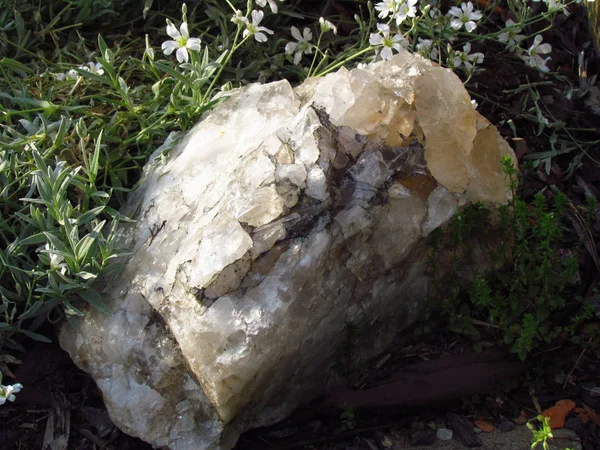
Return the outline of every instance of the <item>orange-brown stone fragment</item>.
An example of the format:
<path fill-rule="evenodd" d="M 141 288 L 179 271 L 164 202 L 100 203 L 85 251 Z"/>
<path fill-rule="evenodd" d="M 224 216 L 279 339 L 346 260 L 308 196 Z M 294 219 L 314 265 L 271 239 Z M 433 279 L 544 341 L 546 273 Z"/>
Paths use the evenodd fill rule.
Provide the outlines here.
<path fill-rule="evenodd" d="M 566 417 L 571 411 L 575 409 L 576 405 L 574 401 L 569 399 L 566 399 L 556 402 L 555 406 L 554 406 L 543 411 L 542 416 L 550 418 L 550 425 L 552 429 L 564 427 Z"/>
<path fill-rule="evenodd" d="M 477 427 L 483 431 L 487 433 L 493 432 L 495 428 L 493 425 L 486 421 L 482 419 L 476 419 L 474 422 Z"/>

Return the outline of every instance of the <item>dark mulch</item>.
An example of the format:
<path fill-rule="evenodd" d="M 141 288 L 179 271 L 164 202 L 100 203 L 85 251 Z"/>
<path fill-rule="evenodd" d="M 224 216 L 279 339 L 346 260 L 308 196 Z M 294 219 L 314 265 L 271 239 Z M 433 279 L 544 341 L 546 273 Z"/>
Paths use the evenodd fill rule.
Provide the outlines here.
<path fill-rule="evenodd" d="M 0 408 L 0 448 L 8 450 L 42 449 L 105 450 L 148 450 L 153 447 L 138 439 L 133 438 L 120 431 L 110 420 L 99 390 L 92 379 L 74 365 L 67 353 L 63 351 L 55 340 L 52 344 L 36 343 L 28 347 L 22 358 L 22 363 L 14 371 L 15 379 L 23 385 L 24 389 L 17 395 L 14 403 L 8 402 Z"/>
<path fill-rule="evenodd" d="M 480 418 L 501 428 L 507 425 L 515 426 L 513 420 L 522 424 L 525 416 L 530 419 L 559 400 L 572 399 L 582 408 L 584 404 L 600 412 L 600 396 L 596 396 L 594 390 L 599 385 L 600 363 L 598 355 L 582 353 L 578 346 L 565 344 L 544 353 L 538 353 L 525 363 L 497 347 L 478 353 L 473 352 L 471 343 L 459 336 L 441 331 L 418 337 L 406 337 L 396 343 L 396 350 L 375 360 L 366 377 L 359 379 L 349 388 L 336 389 L 325 398 L 298 409 L 291 417 L 271 427 L 249 431 L 241 437 L 235 450 L 281 450 L 286 449 L 341 450 L 353 448 L 357 441 L 377 442 L 378 433 L 386 435 L 400 431 L 428 430 L 429 424 L 441 421 L 450 426 L 450 417 L 458 415 L 472 425 L 475 418 Z M 571 428 L 577 433 L 585 450 L 600 449 L 600 425 L 590 420 L 585 423 L 576 423 L 577 415 L 571 414 Z M 343 403 L 354 405 L 354 420 L 348 420 L 344 415 Z"/>

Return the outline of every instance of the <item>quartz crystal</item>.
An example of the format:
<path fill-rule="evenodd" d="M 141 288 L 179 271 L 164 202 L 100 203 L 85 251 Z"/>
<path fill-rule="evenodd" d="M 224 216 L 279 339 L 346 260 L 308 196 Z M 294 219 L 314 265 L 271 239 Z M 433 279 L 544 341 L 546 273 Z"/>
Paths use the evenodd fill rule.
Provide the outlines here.
<path fill-rule="evenodd" d="M 473 202 L 504 203 L 510 198 L 500 163 L 502 156 L 515 156 L 495 128 L 474 110 L 460 80 L 450 71 L 402 50 L 390 60 L 309 80 L 293 89 L 287 81 L 250 85 L 233 92 L 181 140 L 164 161 L 150 161 L 145 169 L 145 182 L 130 195 L 122 211 L 136 221 L 121 228 L 121 245 L 132 250 L 121 271 L 103 276 L 95 284 L 112 313 L 106 315 L 89 307 L 75 328 L 65 324 L 59 340 L 78 366 L 88 372 L 99 385 L 112 420 L 122 429 L 158 447 L 182 450 L 231 450 L 242 431 L 280 421 L 302 404 L 343 382 L 337 371 L 346 341 L 346 324 L 352 322 L 358 331 L 353 364 L 358 368 L 386 349 L 396 335 L 420 317 L 432 286 L 426 235 L 445 224 L 460 208 Z"/>

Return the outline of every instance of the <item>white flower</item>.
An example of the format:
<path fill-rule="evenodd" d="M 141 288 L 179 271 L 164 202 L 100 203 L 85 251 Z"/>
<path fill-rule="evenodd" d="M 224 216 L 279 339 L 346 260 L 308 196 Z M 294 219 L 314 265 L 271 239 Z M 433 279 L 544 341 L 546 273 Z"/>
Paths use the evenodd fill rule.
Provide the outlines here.
<path fill-rule="evenodd" d="M 101 63 L 97 63 L 89 62 L 88 61 L 87 66 L 79 66 L 79 69 L 85 70 L 95 74 L 102 75 L 104 72 Z"/>
<path fill-rule="evenodd" d="M 390 29 L 388 25 L 384 24 L 377 24 L 377 27 L 381 34 L 372 33 L 370 36 L 370 44 L 374 46 L 382 46 L 380 54 L 382 59 L 387 60 L 391 59 L 394 50 L 399 51 L 401 47 L 406 48 L 409 43 L 404 37 L 399 34 L 390 37 Z"/>
<path fill-rule="evenodd" d="M 78 66 L 77 68 L 80 70 L 83 70 L 100 75 L 104 73 L 101 63 L 88 62 L 87 65 Z M 70 70 L 64 73 L 55 73 L 54 75 L 59 81 L 68 80 L 75 80 L 80 76 L 78 72 L 74 69 L 70 69 Z"/>
<path fill-rule="evenodd" d="M 176 50 L 176 57 L 179 63 L 188 62 L 189 58 L 188 50 L 200 51 L 200 38 L 190 38 L 189 35 L 188 26 L 186 22 L 182 23 L 179 31 L 169 19 L 167 19 L 167 26 L 166 30 L 168 35 L 173 39 L 163 43 L 161 47 L 165 55 L 169 55 Z"/>
<path fill-rule="evenodd" d="M 255 40 L 259 42 L 266 42 L 267 36 L 263 33 L 274 34 L 273 31 L 265 27 L 259 25 L 263 18 L 264 14 L 262 10 L 258 11 L 254 9 L 251 14 L 252 18 L 252 23 L 249 23 L 248 19 L 244 17 L 244 21 L 246 24 L 246 28 L 243 33 L 243 37 L 254 36 Z"/>
<path fill-rule="evenodd" d="M 60 268 L 64 265 L 63 263 L 64 257 L 61 255 L 54 251 L 54 249 L 50 247 L 49 243 L 46 243 L 43 252 L 48 254 L 49 256 L 50 261 L 50 265 L 52 269 L 56 268 Z"/>
<path fill-rule="evenodd" d="M 517 50 L 518 46 L 526 37 L 523 35 L 518 34 L 522 29 L 514 25 L 516 23 L 509 18 L 506 22 L 505 32 L 498 35 L 498 41 L 505 44 L 508 49 L 513 52 Z"/>
<path fill-rule="evenodd" d="M 63 73 L 56 73 L 54 74 L 57 79 L 57 80 L 61 81 L 66 80 L 75 80 L 80 75 L 73 69 Z"/>
<path fill-rule="evenodd" d="M 396 15 L 396 23 L 398 26 L 408 17 L 415 17 L 417 10 L 415 6 L 418 0 L 404 0 L 399 6 L 398 11 Z"/>
<path fill-rule="evenodd" d="M 463 64 L 467 71 L 471 71 L 476 64 L 481 64 L 484 59 L 483 53 L 476 53 L 470 54 L 471 48 L 471 43 L 466 43 L 463 47 L 463 51 L 455 51 L 455 55 L 453 63 L 453 68 L 460 68 Z"/>
<path fill-rule="evenodd" d="M 232 22 L 237 25 L 241 25 L 245 26 L 248 24 L 248 20 L 243 14 L 241 10 L 236 10 L 236 12 L 234 16 L 232 16 L 231 21 Z"/>
<path fill-rule="evenodd" d="M 438 8 L 434 7 L 430 9 L 429 14 L 430 18 L 434 20 L 436 20 L 442 16 L 442 14 L 440 10 Z"/>
<path fill-rule="evenodd" d="M 438 60 L 439 53 L 437 48 L 433 46 L 433 41 L 430 39 L 425 39 L 419 38 L 416 47 L 417 51 L 420 55 L 433 60 Z"/>
<path fill-rule="evenodd" d="M 471 102 L 472 107 L 476 110 L 478 106 L 478 104 L 476 100 L 472 99 Z"/>
<path fill-rule="evenodd" d="M 549 67 L 547 65 L 551 59 L 550 57 L 544 58 L 538 55 L 531 57 L 525 55 L 521 58 L 531 67 L 536 68 L 541 71 L 546 73 L 550 71 Z"/>
<path fill-rule="evenodd" d="M 3 405 L 7 400 L 11 402 L 15 401 L 15 394 L 21 391 L 23 387 L 19 382 L 17 384 L 5 386 L 0 384 L 0 405 Z"/>
<path fill-rule="evenodd" d="M 389 15 L 393 16 L 397 13 L 398 4 L 397 0 L 385 0 L 375 5 L 375 10 L 379 11 L 378 18 L 385 19 Z"/>
<path fill-rule="evenodd" d="M 278 8 L 277 3 L 273 0 L 256 0 L 256 2 L 261 8 L 265 6 L 268 1 L 271 11 L 275 14 L 277 14 L 278 10 Z"/>
<path fill-rule="evenodd" d="M 551 53 L 552 49 L 551 45 L 547 43 L 541 44 L 543 37 L 540 35 L 536 35 L 533 44 L 527 49 L 526 54 L 521 57 L 530 67 L 536 68 L 543 72 L 548 72 L 547 62 L 552 58 L 549 57 L 545 58 L 540 55 Z"/>
<path fill-rule="evenodd" d="M 331 22 L 327 20 L 326 20 L 322 17 L 320 17 L 319 22 L 322 33 L 325 33 L 329 31 L 333 31 L 334 34 L 337 34 L 337 27 Z"/>
<path fill-rule="evenodd" d="M 544 0 L 547 5 L 548 11 L 551 12 L 563 10 L 563 13 L 568 16 L 569 14 L 568 10 L 566 9 L 566 5 L 560 0 Z"/>
<path fill-rule="evenodd" d="M 299 42 L 290 42 L 286 45 L 285 50 L 287 54 L 295 53 L 294 58 L 294 64 L 298 65 L 300 63 L 303 53 L 308 54 L 312 53 L 312 44 L 309 42 L 312 38 L 312 33 L 309 28 L 304 28 L 303 35 L 301 35 L 299 29 L 292 25 L 291 30 L 291 35 Z"/>
<path fill-rule="evenodd" d="M 472 3 L 468 2 L 469 3 L 462 3 L 460 8 L 456 7 L 452 7 L 449 11 L 448 15 L 455 16 L 452 18 L 450 23 L 451 27 L 457 30 L 464 26 L 467 32 L 472 32 L 477 27 L 476 21 L 482 18 L 482 13 L 479 11 L 474 11 L 474 7 Z"/>

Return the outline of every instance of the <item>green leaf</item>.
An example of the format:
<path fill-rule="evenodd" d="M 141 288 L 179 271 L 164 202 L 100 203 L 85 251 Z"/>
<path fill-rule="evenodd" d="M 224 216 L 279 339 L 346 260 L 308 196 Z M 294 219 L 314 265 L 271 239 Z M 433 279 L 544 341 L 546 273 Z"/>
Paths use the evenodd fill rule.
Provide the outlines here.
<path fill-rule="evenodd" d="M 80 216 L 77 220 L 77 225 L 79 226 L 83 225 L 87 223 L 99 215 L 105 208 L 105 206 L 98 206 L 88 211 Z"/>
<path fill-rule="evenodd" d="M 73 306 L 67 299 L 63 299 L 63 305 L 65 309 L 65 313 L 69 316 L 76 316 L 83 317 L 84 315 L 85 314 L 78 309 Z"/>
<path fill-rule="evenodd" d="M 63 144 L 63 140 L 65 135 L 71 124 L 71 119 L 67 116 L 61 116 L 59 127 L 55 138 L 54 139 L 53 144 L 49 152 L 55 150 Z"/>
<path fill-rule="evenodd" d="M 129 89 L 125 81 L 122 77 L 119 76 L 118 79 L 118 83 L 119 87 L 122 92 L 124 96 L 127 96 Z"/>
<path fill-rule="evenodd" d="M 18 241 L 17 245 L 21 245 L 25 246 L 29 245 L 40 244 L 47 242 L 47 238 L 43 232 L 41 233 L 37 233 L 19 241 Z"/>
<path fill-rule="evenodd" d="M 111 60 L 109 60 L 103 57 L 98 57 L 97 60 L 102 66 L 102 67 L 109 76 L 113 83 L 117 76 L 113 66 L 112 65 Z"/>
<path fill-rule="evenodd" d="M 192 84 L 190 79 L 177 70 L 167 65 L 157 61 L 154 64 L 156 68 L 172 76 L 173 78 L 187 86 Z"/>
<path fill-rule="evenodd" d="M 19 316 L 19 319 L 23 320 L 27 319 L 43 314 L 61 304 L 63 300 L 55 298 L 48 300 L 40 301 L 36 301 L 29 309 Z"/>
<path fill-rule="evenodd" d="M 50 202 L 42 199 L 32 198 L 20 198 L 19 200 L 21 201 L 34 203 L 41 204 L 48 206 L 52 203 Z"/>
<path fill-rule="evenodd" d="M 150 10 L 152 6 L 153 0 L 145 0 L 144 5 L 143 11 L 142 12 L 144 21 L 146 19 L 147 15 L 147 14 Z"/>
<path fill-rule="evenodd" d="M 16 60 L 4 57 L 0 61 L 0 66 L 5 67 L 11 70 L 16 73 L 23 78 L 27 78 L 32 71 L 30 68 Z"/>
<path fill-rule="evenodd" d="M 88 134 L 88 130 L 83 117 L 80 117 L 75 126 L 75 130 L 80 139 L 84 140 L 87 139 Z"/>
<path fill-rule="evenodd" d="M 77 292 L 79 296 L 87 302 L 98 310 L 108 315 L 109 315 L 113 312 L 103 303 L 99 294 L 96 290 L 92 289 L 88 289 Z"/>
<path fill-rule="evenodd" d="M 67 257 L 72 259 L 74 255 L 70 252 L 67 246 L 57 237 L 53 234 L 49 232 L 43 232 L 49 242 L 51 243 L 54 248 L 52 252 L 60 255 L 64 257 Z"/>
<path fill-rule="evenodd" d="M 19 331 L 23 334 L 36 341 L 42 342 L 45 343 L 51 343 L 52 341 L 46 337 L 40 334 L 30 331 L 31 330 L 20 329 Z"/>
<path fill-rule="evenodd" d="M 89 167 L 87 167 L 88 171 L 88 176 L 91 182 L 95 183 L 97 177 L 99 165 L 99 158 L 101 151 L 101 147 L 103 132 L 105 130 L 101 130 L 96 140 L 95 145 L 94 153 Z"/>
<path fill-rule="evenodd" d="M 89 233 L 80 241 L 76 244 L 75 251 L 78 261 L 82 262 L 87 260 L 88 254 L 91 248 L 96 241 L 99 236 L 101 236 L 100 232 L 107 221 L 102 221 L 94 227 L 94 229 Z"/>
<path fill-rule="evenodd" d="M 38 312 L 44 303 L 43 301 L 38 300 L 25 312 L 18 317 L 20 319 L 27 319 L 33 317 L 35 317 L 38 313 Z"/>
<path fill-rule="evenodd" d="M 98 36 L 98 46 L 101 52 L 103 58 L 108 62 L 113 60 L 113 54 L 100 34 Z"/>
<path fill-rule="evenodd" d="M 81 77 L 89 79 L 105 85 L 113 87 L 112 86 L 112 84 L 108 78 L 84 69 L 76 68 L 72 69 L 75 70 Z"/>
<path fill-rule="evenodd" d="M 110 199 L 110 194 L 106 193 L 108 192 L 100 191 L 94 191 L 90 193 L 90 197 L 96 197 L 101 198 Z"/>
<path fill-rule="evenodd" d="M 127 217 L 120 213 L 112 207 L 106 206 L 105 208 L 105 212 L 112 218 L 121 222 L 131 223 L 135 223 L 137 221 L 135 220 Z"/>
<path fill-rule="evenodd" d="M 48 167 L 40 154 L 36 148 L 32 152 L 34 159 L 37 170 L 38 169 L 44 172 L 46 172 L 48 168 Z"/>
<path fill-rule="evenodd" d="M 87 281 L 96 279 L 97 275 L 89 272 L 83 271 L 81 271 L 76 274 L 76 275 L 81 278 Z"/>

